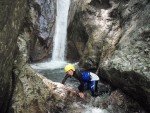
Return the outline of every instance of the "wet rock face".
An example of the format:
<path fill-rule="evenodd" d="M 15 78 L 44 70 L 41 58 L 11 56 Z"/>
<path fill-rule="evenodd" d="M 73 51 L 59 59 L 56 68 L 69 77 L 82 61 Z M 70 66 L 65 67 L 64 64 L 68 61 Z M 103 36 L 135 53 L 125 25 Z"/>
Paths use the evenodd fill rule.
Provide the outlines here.
<path fill-rule="evenodd" d="M 106 104 L 111 106 L 110 109 L 107 105 L 108 108 L 106 108 L 110 113 L 114 113 L 112 112 L 119 113 L 146 113 L 146 111 L 144 111 L 144 109 L 136 102 L 128 96 L 123 93 L 123 92 L 119 90 L 116 90 L 112 92 L 110 96 L 109 96 L 107 101 L 109 102 Z"/>
<path fill-rule="evenodd" d="M 80 65 L 89 68 L 98 68 L 98 72 L 101 77 L 108 81 L 113 85 L 121 89 L 140 102 L 146 109 L 150 110 L 150 96 L 149 98 L 150 92 L 150 85 L 149 87 L 150 74 L 149 70 L 150 66 L 150 59 L 149 61 L 150 56 L 149 49 L 150 45 L 149 43 L 150 37 L 149 33 L 150 29 L 150 20 L 149 22 L 150 14 L 149 12 L 150 8 L 150 4 L 149 0 L 121 0 L 123 1 L 115 0 L 87 0 L 83 2 L 79 2 L 78 7 L 74 15 L 74 19 L 70 22 L 69 27 L 73 28 L 75 29 L 69 30 L 69 38 L 72 43 L 78 42 L 86 33 L 86 38 L 87 38 L 86 42 L 81 42 L 83 48 L 79 49 L 78 53 L 81 52 L 80 57 L 81 57 L 80 61 Z M 80 34 L 80 31 L 84 31 L 84 35 Z M 81 47 L 80 43 L 74 45 Z M 78 33 L 77 37 L 79 38 L 75 38 Z M 83 50 L 83 52 L 80 51 Z"/>
<path fill-rule="evenodd" d="M 13 69 L 14 81 L 13 85 L 14 85 L 13 93 L 9 108 L 7 111 L 9 112 L 7 113 L 45 113 L 46 111 L 45 106 L 46 98 L 49 94 L 52 89 L 53 86 L 51 80 L 50 82 L 48 87 L 44 82 L 44 80 L 48 80 L 47 79 L 43 77 L 32 69 L 31 68 L 27 62 L 29 57 L 27 54 L 28 52 L 27 46 L 28 48 L 28 42 L 29 41 L 25 40 L 29 38 L 29 35 L 24 35 L 27 33 L 23 33 L 18 36 L 18 38 L 17 43 L 19 51 L 15 60 Z"/>
<path fill-rule="evenodd" d="M 0 81 L 0 111 L 1 113 L 5 113 L 7 110 L 11 96 L 12 92 L 12 73 L 13 63 L 16 55 L 17 49 L 17 38 L 22 20 L 24 17 L 26 13 L 26 0 L 19 1 L 19 0 L 10 1 L 8 0 L 1 0 L 0 3 L 0 42 Z"/>
<path fill-rule="evenodd" d="M 150 74 L 149 70 L 150 66 L 150 62 L 149 57 L 150 59 L 149 46 L 150 46 L 149 42 L 150 38 L 149 34 L 150 26 L 149 27 L 150 21 L 144 21 L 150 18 L 149 9 L 150 9 L 150 5 L 148 1 L 138 1 L 132 2 L 130 1 L 127 8 L 121 14 L 121 18 L 122 35 L 120 40 L 116 47 L 115 51 L 114 51 L 112 56 L 102 62 L 100 66 L 106 72 L 100 71 L 102 78 L 104 74 L 108 80 L 109 81 L 114 85 L 122 89 L 127 93 L 140 102 L 146 109 L 150 110 L 149 108 L 150 104 L 150 99 L 149 94 L 150 96 L 150 85 L 149 87 L 150 81 Z M 113 82 L 110 81 L 112 80 Z"/>
<path fill-rule="evenodd" d="M 55 0 L 33 0 L 29 2 L 29 15 L 25 18 L 23 26 L 23 28 L 26 28 L 26 32 L 28 32 L 31 38 L 27 40 L 30 40 L 28 45 L 29 55 L 30 61 L 33 62 L 39 61 L 45 58 L 50 57 L 52 48 L 52 42 L 54 34 L 55 25 L 56 7 L 55 7 L 56 5 Z"/>
<path fill-rule="evenodd" d="M 100 59 L 101 52 L 103 48 L 104 43 L 109 51 L 110 48 L 114 48 L 113 46 L 116 44 L 120 37 L 121 33 L 120 23 L 118 19 L 114 19 L 109 16 L 109 13 L 114 9 L 115 5 L 115 3 L 114 6 L 112 6 L 113 4 L 107 3 L 107 1 L 102 1 L 102 5 L 100 2 L 100 1 L 93 0 L 93 1 L 88 0 L 83 2 L 77 1 L 81 4 L 78 5 L 78 8 L 74 16 L 74 20 L 70 23 L 70 27 L 74 28 L 70 30 L 72 30 L 73 31 L 68 31 L 71 36 L 69 36 L 69 39 L 72 40 L 72 43 L 75 43 L 79 41 L 80 38 L 81 42 L 76 44 L 76 45 L 80 53 L 81 62 L 80 62 L 82 65 L 90 67 L 95 68 L 97 67 Z M 118 14 L 116 18 L 120 18 Z M 81 48 L 78 47 L 80 47 L 80 43 L 82 44 Z M 112 41 L 113 43 L 114 44 L 110 45 Z M 79 33 L 82 31 L 83 34 Z M 116 34 L 115 34 L 112 32 L 116 32 Z M 85 40 L 83 43 L 82 40 Z M 69 45 L 68 49 L 70 47 Z"/>
<path fill-rule="evenodd" d="M 69 13 L 68 23 L 70 23 L 68 27 L 68 31 L 67 48 L 67 59 L 71 61 L 78 61 L 82 55 L 83 53 L 83 51 L 85 47 L 85 45 L 88 40 L 88 34 L 87 34 L 85 26 L 82 24 L 84 23 L 82 17 L 82 12 L 79 11 L 82 10 L 80 6 L 78 5 L 84 3 L 84 1 L 73 0 L 72 2 L 71 0 L 71 3 Z"/>

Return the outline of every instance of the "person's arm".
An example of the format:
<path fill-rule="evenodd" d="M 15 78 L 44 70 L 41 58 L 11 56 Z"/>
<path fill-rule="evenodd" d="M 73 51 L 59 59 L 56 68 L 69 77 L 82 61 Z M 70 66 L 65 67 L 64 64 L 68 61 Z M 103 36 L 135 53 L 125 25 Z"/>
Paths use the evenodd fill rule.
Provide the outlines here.
<path fill-rule="evenodd" d="M 84 90 L 84 82 L 81 82 L 80 86 L 78 87 L 79 91 L 79 96 L 82 98 L 84 98 L 84 92 L 83 94 Z"/>
<path fill-rule="evenodd" d="M 80 92 L 84 92 L 84 82 L 82 80 L 81 85 L 81 87 Z"/>
<path fill-rule="evenodd" d="M 64 84 L 69 76 L 67 74 L 62 81 L 62 84 Z"/>

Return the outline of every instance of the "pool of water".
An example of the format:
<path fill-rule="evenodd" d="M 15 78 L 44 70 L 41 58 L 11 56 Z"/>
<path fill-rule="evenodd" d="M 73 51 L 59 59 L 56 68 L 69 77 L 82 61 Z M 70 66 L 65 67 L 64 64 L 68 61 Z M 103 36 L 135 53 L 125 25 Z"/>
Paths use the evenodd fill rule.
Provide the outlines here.
<path fill-rule="evenodd" d="M 47 78 L 55 82 L 57 82 L 61 83 L 66 74 L 63 69 L 64 68 L 59 68 L 61 69 L 56 69 L 50 70 L 52 69 L 46 70 L 37 70 L 37 71 Z M 73 87 L 78 87 L 79 83 L 77 80 L 72 77 L 73 78 L 68 78 L 66 82 L 65 81 L 65 85 L 67 85 Z"/>
<path fill-rule="evenodd" d="M 44 76 L 49 79 L 55 82 L 57 82 L 61 83 L 66 74 L 64 71 L 64 66 L 68 64 L 68 62 L 62 61 L 48 61 L 50 62 L 45 62 L 41 63 L 31 64 L 31 67 L 36 70 Z M 68 78 L 65 84 L 66 85 L 73 87 L 78 87 L 79 83 L 77 80 L 72 77 L 73 78 Z M 77 64 L 76 62 L 75 65 Z"/>

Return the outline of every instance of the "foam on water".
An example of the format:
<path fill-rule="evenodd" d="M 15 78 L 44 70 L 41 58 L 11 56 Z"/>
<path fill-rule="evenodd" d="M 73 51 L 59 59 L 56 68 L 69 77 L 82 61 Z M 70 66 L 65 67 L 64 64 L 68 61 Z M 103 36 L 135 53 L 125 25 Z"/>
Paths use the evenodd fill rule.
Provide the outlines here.
<path fill-rule="evenodd" d="M 51 61 L 49 62 L 45 62 L 41 63 L 31 64 L 31 67 L 35 69 L 42 70 L 43 70 L 52 69 L 50 70 L 57 69 L 64 68 L 64 66 L 68 64 L 66 61 Z"/>
<path fill-rule="evenodd" d="M 88 106 L 85 107 L 87 108 L 84 113 L 109 113 L 107 110 L 94 107 Z"/>

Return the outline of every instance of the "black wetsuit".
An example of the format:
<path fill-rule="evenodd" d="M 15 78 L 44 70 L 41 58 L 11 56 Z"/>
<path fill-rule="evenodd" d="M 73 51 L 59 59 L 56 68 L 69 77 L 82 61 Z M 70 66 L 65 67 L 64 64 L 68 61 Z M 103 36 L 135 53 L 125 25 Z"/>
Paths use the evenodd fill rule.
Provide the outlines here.
<path fill-rule="evenodd" d="M 91 86 L 90 85 L 91 85 L 91 82 L 94 82 L 89 80 L 88 81 L 85 81 L 82 77 L 82 75 L 80 71 L 76 69 L 76 71 L 74 73 L 72 77 L 76 78 L 77 80 L 79 80 L 80 83 L 80 85 L 78 86 L 78 88 L 80 92 L 83 92 L 85 88 L 85 84 L 87 86 L 87 89 L 90 89 Z M 98 81 L 95 82 L 95 88 L 94 88 L 94 91 L 91 91 L 92 94 L 92 96 L 95 96 L 95 92 L 97 92 L 97 84 L 98 84 Z M 71 76 L 68 75 L 66 74 L 66 76 L 64 77 L 64 79 L 62 80 L 62 84 L 64 84 L 69 77 L 71 78 Z M 87 84 L 87 85 L 86 84 Z"/>
<path fill-rule="evenodd" d="M 73 75 L 73 77 L 77 79 L 78 81 L 79 79 L 80 85 L 78 88 L 80 92 L 83 92 L 84 90 L 84 79 L 83 81 L 82 76 L 80 72 L 78 71 L 80 70 L 76 70 Z M 62 82 L 63 85 L 69 77 L 71 78 L 71 76 L 67 75 L 67 73 Z"/>

